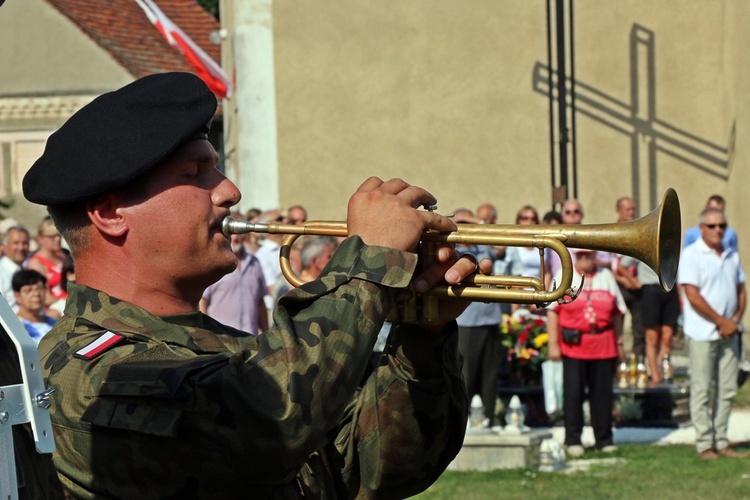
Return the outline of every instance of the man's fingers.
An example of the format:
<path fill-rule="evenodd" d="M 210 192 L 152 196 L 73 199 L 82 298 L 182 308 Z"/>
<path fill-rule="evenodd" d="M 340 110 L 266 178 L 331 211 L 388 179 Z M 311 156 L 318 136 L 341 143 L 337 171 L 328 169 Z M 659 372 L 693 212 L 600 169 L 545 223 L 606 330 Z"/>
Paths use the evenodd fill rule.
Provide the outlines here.
<path fill-rule="evenodd" d="M 413 208 L 418 208 L 422 206 L 434 206 L 438 200 L 428 191 L 420 187 L 411 185 L 399 178 L 394 178 L 387 181 L 384 181 L 377 177 L 373 176 L 364 181 L 356 191 L 362 193 L 372 192 L 378 189 L 385 193 L 397 196 L 404 202 Z M 430 211 L 418 211 L 423 220 L 423 228 L 436 230 L 444 232 L 449 231 L 454 231 L 456 228 L 455 224 L 446 217 Z"/>
<path fill-rule="evenodd" d="M 412 186 L 403 180 L 399 178 L 393 178 L 383 183 L 382 188 L 386 191 L 391 194 L 398 195 L 403 198 L 404 196 L 404 192 L 408 193 L 414 190 L 426 191 L 421 188 L 415 187 L 417 186 Z"/>
<path fill-rule="evenodd" d="M 368 192 L 380 189 L 387 194 L 399 195 L 409 201 L 409 204 L 415 207 L 419 205 L 413 205 L 412 198 L 422 196 L 426 193 L 431 196 L 426 190 L 411 185 L 399 178 L 394 178 L 384 181 L 376 176 L 372 176 L 363 182 L 357 190 L 359 192 Z"/>
<path fill-rule="evenodd" d="M 492 274 L 493 267 L 493 263 L 492 260 L 485 258 L 486 259 L 482 259 L 479 263 L 479 271 L 481 274 L 488 275 Z"/>
<path fill-rule="evenodd" d="M 482 272 L 482 274 L 490 274 L 492 269 L 492 262 L 488 259 L 483 259 L 479 263 L 474 255 L 468 254 L 463 254 L 458 260 L 445 274 L 444 278 L 447 283 L 451 285 L 455 285 L 460 283 L 467 277 L 477 272 Z"/>
<path fill-rule="evenodd" d="M 424 229 L 430 229 L 442 232 L 451 232 L 457 229 L 455 223 L 448 218 L 434 212 L 426 211 L 418 211 L 424 222 Z"/>
<path fill-rule="evenodd" d="M 384 184 L 382 180 L 375 176 L 371 176 L 362 183 L 356 191 L 357 192 L 370 192 Z"/>
<path fill-rule="evenodd" d="M 393 194 L 397 194 L 403 201 L 414 208 L 425 205 L 432 205 L 436 204 L 437 200 L 430 192 L 423 188 L 409 184 L 400 179 L 391 179 L 383 185 L 391 189 Z"/>
<path fill-rule="evenodd" d="M 436 249 L 436 262 L 422 273 L 415 282 L 415 290 L 419 293 L 423 293 L 434 286 L 443 281 L 451 285 L 459 284 L 466 278 L 474 273 L 479 272 L 486 275 L 490 275 L 492 271 L 492 261 L 489 259 L 483 259 L 478 262 L 476 258 L 470 254 L 466 254 L 460 255 L 450 244 L 439 244 Z"/>
<path fill-rule="evenodd" d="M 413 284 L 416 293 L 424 293 L 439 283 L 446 283 L 451 286 L 459 284 L 468 277 L 478 271 L 490 275 L 492 267 L 492 261 L 488 259 L 482 259 L 479 263 L 473 255 L 469 254 L 460 255 L 451 244 L 439 244 L 436 248 L 436 260 L 416 278 Z M 456 318 L 469 305 L 470 301 L 464 300 L 447 300 L 440 302 L 439 308 L 441 319 Z"/>
<path fill-rule="evenodd" d="M 410 185 L 401 179 L 395 178 L 384 182 L 376 177 L 371 177 L 362 183 L 355 194 L 349 199 L 347 221 L 349 234 L 360 236 L 363 242 L 369 245 L 383 246 L 413 252 L 420 240 L 422 232 L 427 229 L 443 232 L 455 231 L 456 227 L 449 219 L 428 210 L 420 210 L 419 206 L 431 206 L 436 204 L 436 198 L 424 189 Z"/>

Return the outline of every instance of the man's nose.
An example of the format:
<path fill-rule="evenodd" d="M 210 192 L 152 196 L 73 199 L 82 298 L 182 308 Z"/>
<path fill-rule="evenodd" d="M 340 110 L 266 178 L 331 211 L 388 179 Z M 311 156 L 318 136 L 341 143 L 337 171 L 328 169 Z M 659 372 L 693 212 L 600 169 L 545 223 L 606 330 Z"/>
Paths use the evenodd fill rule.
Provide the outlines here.
<path fill-rule="evenodd" d="M 213 190 L 212 195 L 212 203 L 216 206 L 226 206 L 230 207 L 236 205 L 241 200 L 241 193 L 235 184 L 227 178 L 222 175 L 222 179 Z"/>

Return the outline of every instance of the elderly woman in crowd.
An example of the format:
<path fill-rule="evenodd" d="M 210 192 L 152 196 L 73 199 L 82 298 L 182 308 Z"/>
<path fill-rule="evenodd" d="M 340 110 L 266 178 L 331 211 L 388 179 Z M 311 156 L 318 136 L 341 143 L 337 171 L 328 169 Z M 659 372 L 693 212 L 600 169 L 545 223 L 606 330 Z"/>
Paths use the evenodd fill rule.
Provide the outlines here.
<path fill-rule="evenodd" d="M 581 289 L 577 299 L 567 304 L 551 303 L 547 316 L 549 339 L 549 359 L 563 361 L 563 400 L 565 435 L 565 443 L 569 456 L 576 458 L 582 456 L 584 452 L 581 440 L 584 421 L 583 404 L 587 387 L 596 448 L 606 452 L 614 451 L 612 425 L 613 393 L 613 377 L 618 361 L 624 357 L 622 338 L 623 315 L 627 309 L 611 270 L 596 266 L 595 258 L 596 252 L 592 250 L 574 249 L 575 257 L 573 286 Z M 555 280 L 560 283 L 560 272 Z"/>

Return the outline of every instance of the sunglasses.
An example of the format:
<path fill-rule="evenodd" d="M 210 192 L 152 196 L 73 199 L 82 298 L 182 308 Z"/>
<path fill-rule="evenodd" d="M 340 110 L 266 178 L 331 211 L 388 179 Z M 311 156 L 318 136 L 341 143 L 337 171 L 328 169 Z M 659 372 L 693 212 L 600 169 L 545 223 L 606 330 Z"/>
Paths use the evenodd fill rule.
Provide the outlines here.
<path fill-rule="evenodd" d="M 720 223 L 716 224 L 702 224 L 706 227 L 710 229 L 716 229 L 717 227 L 723 230 L 727 228 L 727 224 L 725 223 Z"/>
<path fill-rule="evenodd" d="M 564 214 L 568 215 L 575 214 L 581 215 L 581 211 L 577 209 L 575 210 L 566 210 L 565 209 Z"/>
<path fill-rule="evenodd" d="M 518 217 L 518 220 L 528 220 L 537 221 L 537 218 L 533 216 L 525 216 L 523 215 Z"/>

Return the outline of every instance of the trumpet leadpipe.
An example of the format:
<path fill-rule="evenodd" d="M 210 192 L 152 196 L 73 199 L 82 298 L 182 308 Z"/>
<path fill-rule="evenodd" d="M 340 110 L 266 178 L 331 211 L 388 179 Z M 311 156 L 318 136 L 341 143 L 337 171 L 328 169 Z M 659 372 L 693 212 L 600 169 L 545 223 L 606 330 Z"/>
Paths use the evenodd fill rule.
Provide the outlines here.
<path fill-rule="evenodd" d="M 345 222 L 329 221 L 319 221 L 306 223 L 301 225 L 297 225 L 276 223 L 255 223 L 226 217 L 222 223 L 222 231 L 227 236 L 234 234 L 244 234 L 253 232 L 258 233 L 272 234 L 303 235 L 314 235 L 344 237 L 348 236 L 348 230 Z"/>

